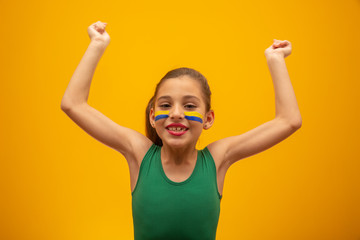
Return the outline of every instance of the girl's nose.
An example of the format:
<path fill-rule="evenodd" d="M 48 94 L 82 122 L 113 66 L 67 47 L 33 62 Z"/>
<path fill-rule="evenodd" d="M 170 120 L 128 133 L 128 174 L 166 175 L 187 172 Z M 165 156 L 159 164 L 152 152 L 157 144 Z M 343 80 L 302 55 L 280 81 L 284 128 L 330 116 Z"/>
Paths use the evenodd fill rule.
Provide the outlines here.
<path fill-rule="evenodd" d="M 184 113 L 181 107 L 182 106 L 174 106 L 172 110 L 171 108 L 169 115 L 171 116 L 168 116 L 172 119 L 183 119 L 184 117 Z"/>

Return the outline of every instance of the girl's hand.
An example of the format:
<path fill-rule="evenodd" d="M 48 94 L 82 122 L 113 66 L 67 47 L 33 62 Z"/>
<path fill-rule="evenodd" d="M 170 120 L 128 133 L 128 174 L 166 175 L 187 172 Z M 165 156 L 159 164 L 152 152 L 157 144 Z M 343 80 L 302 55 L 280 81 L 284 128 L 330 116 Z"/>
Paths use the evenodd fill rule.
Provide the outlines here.
<path fill-rule="evenodd" d="M 99 22 L 94 23 L 89 26 L 87 30 L 91 41 L 97 42 L 104 45 L 105 48 L 110 42 L 110 37 L 108 34 L 105 30 L 107 23 L 102 23 L 101 21 L 97 21 Z"/>
<path fill-rule="evenodd" d="M 290 42 L 286 40 L 282 41 L 274 39 L 274 43 L 268 48 L 265 50 L 265 54 L 266 58 L 273 57 L 271 56 L 279 55 L 285 58 L 286 57 L 290 54 L 292 50 L 292 46 Z"/>

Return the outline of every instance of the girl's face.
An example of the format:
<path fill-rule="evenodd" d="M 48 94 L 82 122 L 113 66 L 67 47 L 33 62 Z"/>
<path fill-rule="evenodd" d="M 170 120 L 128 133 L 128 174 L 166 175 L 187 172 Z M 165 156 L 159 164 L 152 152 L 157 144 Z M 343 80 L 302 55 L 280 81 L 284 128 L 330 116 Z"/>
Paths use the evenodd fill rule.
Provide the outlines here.
<path fill-rule="evenodd" d="M 162 140 L 164 144 L 170 145 L 174 147 L 180 147 L 191 144 L 196 145 L 196 143 L 201 134 L 203 128 L 206 129 L 210 128 L 214 119 L 214 114 L 212 110 L 206 113 L 206 108 L 202 93 L 201 86 L 197 81 L 185 75 L 177 78 L 173 78 L 165 80 L 159 89 L 155 100 L 154 109 L 151 109 L 150 114 L 150 122 L 155 128 L 158 135 Z M 166 116 L 155 121 L 155 114 L 159 116 L 159 113 Z M 190 115 L 200 117 L 196 118 L 188 117 Z M 174 123 L 176 125 L 169 126 Z"/>

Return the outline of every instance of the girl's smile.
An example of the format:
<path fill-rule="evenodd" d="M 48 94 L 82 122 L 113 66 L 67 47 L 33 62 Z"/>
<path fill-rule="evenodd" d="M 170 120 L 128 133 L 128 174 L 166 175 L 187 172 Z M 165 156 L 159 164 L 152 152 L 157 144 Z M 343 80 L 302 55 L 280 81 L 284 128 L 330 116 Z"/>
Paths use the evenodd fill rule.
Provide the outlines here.
<path fill-rule="evenodd" d="M 181 136 L 181 135 L 185 134 L 185 133 L 188 129 L 187 127 L 182 124 L 178 123 L 173 123 L 169 125 L 166 128 L 170 134 L 177 136 Z"/>
<path fill-rule="evenodd" d="M 167 129 L 167 131 L 171 134 L 176 136 L 180 136 L 186 133 L 187 130 L 174 130 L 176 131 Z"/>

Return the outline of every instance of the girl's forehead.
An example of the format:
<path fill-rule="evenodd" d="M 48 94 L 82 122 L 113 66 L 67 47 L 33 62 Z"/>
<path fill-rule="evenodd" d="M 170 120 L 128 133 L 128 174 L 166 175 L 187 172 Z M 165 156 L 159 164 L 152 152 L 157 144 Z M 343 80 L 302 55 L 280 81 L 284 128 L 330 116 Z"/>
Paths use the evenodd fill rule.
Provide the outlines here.
<path fill-rule="evenodd" d="M 200 83 L 193 79 L 186 76 L 184 76 L 177 78 L 173 78 L 165 80 L 158 89 L 157 98 L 162 96 L 160 95 L 164 95 L 176 97 L 183 95 L 193 95 L 199 98 L 200 98 L 201 94 L 202 94 L 201 90 L 201 86 Z"/>

